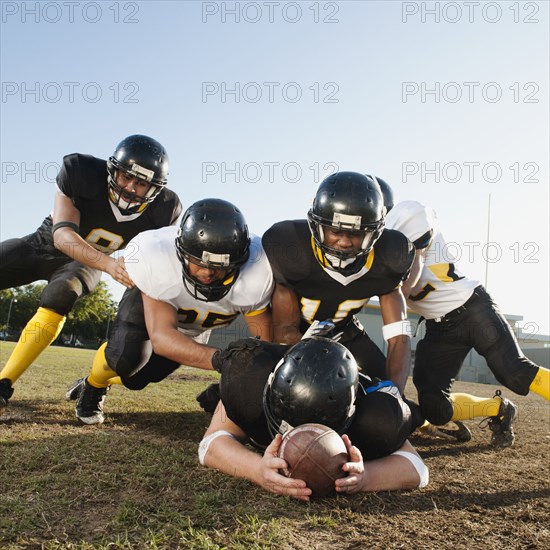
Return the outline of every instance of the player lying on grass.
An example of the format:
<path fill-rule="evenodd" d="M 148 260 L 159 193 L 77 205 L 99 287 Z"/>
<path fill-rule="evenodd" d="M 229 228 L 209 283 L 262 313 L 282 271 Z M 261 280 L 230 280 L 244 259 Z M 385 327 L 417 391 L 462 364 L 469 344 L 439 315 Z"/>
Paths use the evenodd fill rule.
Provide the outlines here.
<path fill-rule="evenodd" d="M 233 476 L 247 479 L 269 491 L 307 501 L 312 493 L 303 480 L 288 478 L 278 472 L 288 465 L 277 455 L 282 439 L 281 434 L 290 428 L 306 423 L 324 424 L 341 433 L 351 460 L 342 467 L 350 475 L 335 481 L 335 490 L 340 493 L 353 493 L 369 491 L 409 489 L 428 485 L 428 469 L 407 439 L 423 420 L 417 407 L 404 401 L 395 385 L 389 381 L 375 382 L 363 375 L 359 375 L 356 361 L 345 347 L 330 339 L 315 336 L 303 340 L 292 347 L 246 339 L 232 344 L 227 349 L 214 355 L 213 364 L 221 372 L 220 387 L 221 399 L 199 448 L 199 459 L 202 464 Z M 263 455 L 251 449 L 247 443 L 264 450 Z"/>
<path fill-rule="evenodd" d="M 95 424 L 104 422 L 103 403 L 110 384 L 121 383 L 129 389 L 142 390 L 148 383 L 161 381 L 181 365 L 212 370 L 211 357 L 217 349 L 207 345 L 210 331 L 230 324 L 240 314 L 244 315 L 251 333 L 266 340 L 271 339 L 271 322 L 269 302 L 273 286 L 272 274 L 258 237 L 250 238 L 244 216 L 232 203 L 218 199 L 204 199 L 192 205 L 183 215 L 180 227 L 144 232 L 132 241 L 132 256 L 126 260 L 126 267 L 137 288 L 125 292 L 119 307 L 109 340 L 96 353 L 90 375 L 75 382 L 67 392 L 67 399 L 76 399 L 76 415 L 85 424 Z"/>
<path fill-rule="evenodd" d="M 514 439 L 513 422 L 518 408 L 498 391 L 494 397 L 488 399 L 462 393 L 451 393 L 452 386 L 468 353 L 473 349 L 485 359 L 489 368 L 501 385 L 520 395 L 526 395 L 531 391 L 550 401 L 550 372 L 525 357 L 509 324 L 491 297 L 479 282 L 464 275 L 460 272 L 439 228 L 436 214 L 433 210 L 416 201 L 403 201 L 393 205 L 393 194 L 389 185 L 378 178 L 388 213 L 386 220 L 387 226 L 402 232 L 415 245 L 416 253 L 410 277 L 402 287 L 408 307 L 426 319 L 426 334 L 417 344 L 413 377 L 413 381 L 417 389 L 420 407 L 427 420 L 435 424 L 485 417 L 492 433 L 491 444 L 498 449 L 513 445 Z"/>

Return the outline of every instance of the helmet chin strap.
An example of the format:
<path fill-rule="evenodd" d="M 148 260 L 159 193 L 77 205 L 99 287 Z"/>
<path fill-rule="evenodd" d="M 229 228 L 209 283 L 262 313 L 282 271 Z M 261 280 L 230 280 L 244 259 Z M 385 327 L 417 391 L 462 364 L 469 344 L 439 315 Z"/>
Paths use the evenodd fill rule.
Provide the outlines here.
<path fill-rule="evenodd" d="M 125 210 L 131 207 L 135 207 L 138 203 L 129 202 L 127 201 L 120 195 L 118 200 L 117 205 L 120 209 Z"/>
<path fill-rule="evenodd" d="M 116 177 L 120 170 L 114 170 L 114 177 L 109 173 L 108 178 L 109 194 L 112 195 L 112 201 L 122 214 L 132 214 L 136 212 L 128 212 L 128 209 L 132 208 L 133 209 L 138 208 L 138 212 L 141 212 L 140 207 L 147 204 L 149 199 L 154 195 L 158 188 L 152 183 L 143 198 L 133 193 L 126 192 L 116 181 Z M 124 198 L 125 193 L 131 195 L 135 195 L 138 200 L 131 200 L 129 201 Z"/>
<path fill-rule="evenodd" d="M 346 259 L 342 259 L 336 256 L 325 253 L 325 258 L 330 262 L 333 267 L 344 268 L 354 263 L 357 259 L 357 257 L 353 257 Z"/>

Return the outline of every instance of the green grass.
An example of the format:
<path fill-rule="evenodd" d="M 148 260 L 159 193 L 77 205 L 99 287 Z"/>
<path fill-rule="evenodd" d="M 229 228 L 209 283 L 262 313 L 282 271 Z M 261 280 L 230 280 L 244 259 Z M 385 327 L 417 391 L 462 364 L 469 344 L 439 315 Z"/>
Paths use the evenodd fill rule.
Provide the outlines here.
<path fill-rule="evenodd" d="M 540 412 L 548 414 L 548 405 L 532 398 L 522 398 L 532 411 L 518 428 L 518 445 L 503 452 L 502 469 L 495 469 L 495 453 L 486 446 L 487 434 L 477 430 L 473 441 L 463 446 L 423 440 L 417 442 L 432 471 L 432 483 L 427 489 L 396 494 L 359 495 L 315 501 L 308 505 L 265 492 L 251 484 L 199 466 L 196 448 L 210 419 L 196 404 L 194 397 L 218 375 L 183 368 L 163 382 L 136 393 L 115 385 L 106 398 L 107 421 L 101 426 L 83 426 L 74 416 L 73 404 L 63 400 L 67 384 L 89 372 L 94 351 L 66 348 L 49 348 L 17 382 L 13 398 L 0 421 L 0 548 L 5 549 L 205 549 L 324 549 L 421 547 L 442 549 L 458 542 L 465 547 L 481 533 L 486 547 L 539 547 L 547 540 L 550 503 L 548 455 L 550 422 L 540 424 Z M 1 342 L 0 364 L 4 363 L 14 344 Z M 533 444 L 529 455 L 522 445 Z M 494 388 L 481 387 L 488 396 Z"/>

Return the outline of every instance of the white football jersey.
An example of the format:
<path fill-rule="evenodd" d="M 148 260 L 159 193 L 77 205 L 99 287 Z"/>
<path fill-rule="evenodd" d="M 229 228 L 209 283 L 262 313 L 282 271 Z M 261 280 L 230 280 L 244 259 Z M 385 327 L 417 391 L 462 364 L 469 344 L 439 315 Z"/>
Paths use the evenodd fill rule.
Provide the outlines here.
<path fill-rule="evenodd" d="M 145 294 L 151 298 L 168 303 L 178 310 L 179 330 L 192 337 L 203 336 L 200 341 L 206 341 L 210 330 L 230 324 L 240 313 L 252 316 L 263 312 L 269 305 L 274 286 L 272 272 L 259 237 L 251 235 L 250 258 L 242 268 L 236 281 L 230 290 L 220 301 L 208 302 L 197 300 L 186 290 L 183 280 L 183 267 L 177 255 L 175 244 L 178 229 L 176 225 L 154 230 L 142 232 L 129 242 L 125 256 L 125 266 L 136 286 Z"/>
<path fill-rule="evenodd" d="M 427 319 L 434 319 L 442 317 L 454 309 L 460 306 L 470 298 L 474 290 L 480 283 L 461 274 L 456 265 L 456 257 L 452 249 L 448 247 L 439 229 L 436 214 L 432 209 L 416 201 L 402 201 L 395 205 L 386 218 L 386 227 L 400 231 L 413 243 L 422 236 L 431 230 L 432 238 L 426 249 L 425 263 L 418 282 L 411 291 L 407 304 L 409 308 Z"/>

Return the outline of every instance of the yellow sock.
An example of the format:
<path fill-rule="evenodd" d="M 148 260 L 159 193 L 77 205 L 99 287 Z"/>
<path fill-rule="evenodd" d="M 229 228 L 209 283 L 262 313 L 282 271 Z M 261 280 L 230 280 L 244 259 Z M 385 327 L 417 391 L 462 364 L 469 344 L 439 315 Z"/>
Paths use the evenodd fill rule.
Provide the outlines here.
<path fill-rule="evenodd" d="M 122 385 L 122 382 L 120 377 L 118 376 L 111 378 L 108 381 L 109 385 L 114 385 L 119 384 L 117 385 Z"/>
<path fill-rule="evenodd" d="M 4 367 L 0 372 L 0 379 L 5 378 L 9 379 L 14 384 L 17 380 L 42 352 L 57 338 L 63 327 L 66 318 L 63 316 L 51 310 L 40 307 L 32 318 L 27 324 L 22 332 L 18 342 Z"/>
<path fill-rule="evenodd" d="M 453 403 L 453 412 L 452 421 L 459 420 L 465 420 L 482 417 L 496 416 L 499 412 L 501 401 L 501 397 L 487 398 L 482 398 L 467 394 L 461 393 L 452 393 L 450 396 Z"/>
<path fill-rule="evenodd" d="M 537 374 L 534 379 L 529 388 L 532 392 L 536 393 L 544 398 L 550 402 L 550 370 L 546 369 L 542 367 L 539 367 Z"/>
<path fill-rule="evenodd" d="M 96 388 L 104 388 L 110 386 L 110 379 L 117 376 L 116 372 L 111 369 L 108 365 L 105 356 L 105 349 L 107 344 L 106 342 L 100 346 L 95 355 L 94 358 L 91 372 L 87 380 L 90 385 Z"/>

